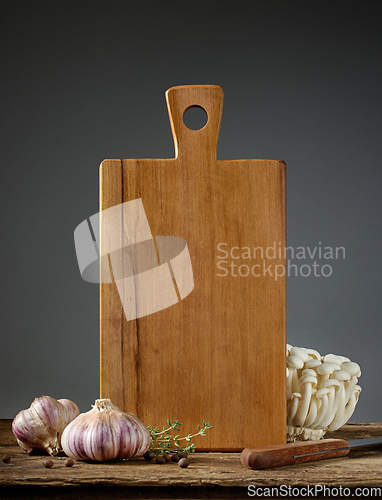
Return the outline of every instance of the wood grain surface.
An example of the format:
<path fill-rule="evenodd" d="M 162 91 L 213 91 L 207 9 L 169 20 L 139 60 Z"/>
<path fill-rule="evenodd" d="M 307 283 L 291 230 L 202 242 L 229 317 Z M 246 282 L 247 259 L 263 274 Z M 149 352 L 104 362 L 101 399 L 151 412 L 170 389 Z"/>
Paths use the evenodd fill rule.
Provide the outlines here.
<path fill-rule="evenodd" d="M 163 498 L 248 498 L 248 486 L 253 485 L 257 487 L 283 487 L 299 488 L 317 485 L 339 488 L 349 488 L 354 493 L 356 488 L 380 488 L 380 494 L 368 492 L 370 497 L 380 498 L 382 491 L 382 445 L 373 445 L 352 449 L 346 457 L 337 458 L 258 471 L 250 469 L 240 463 L 240 453 L 196 453 L 189 457 L 190 464 L 188 468 L 182 469 L 172 462 L 161 465 L 136 459 L 107 463 L 89 463 L 78 460 L 71 469 L 64 466 L 64 457 L 53 458 L 54 464 L 53 469 L 44 469 L 43 462 L 48 456 L 28 456 L 17 444 L 11 430 L 11 420 L 5 421 L 0 420 L 0 456 L 7 454 L 11 456 L 11 464 L 5 464 L 0 461 L 0 498 L 18 498 L 22 499 L 59 498 L 71 499 L 82 498 Z M 358 439 L 365 435 L 372 437 L 382 436 L 382 422 L 372 424 L 347 424 L 336 432 L 341 439 Z M 300 498 L 296 494 L 282 498 Z M 339 498 L 338 492 L 333 498 Z"/>
<path fill-rule="evenodd" d="M 286 166 L 284 162 L 273 160 L 217 160 L 216 156 L 224 93 L 219 86 L 175 86 L 165 93 L 175 145 L 175 157 L 171 159 L 112 159 L 103 161 L 100 168 L 100 200 L 101 252 L 104 245 L 102 211 L 128 201 L 141 198 L 153 236 L 179 236 L 187 242 L 191 261 L 195 288 L 188 296 L 174 305 L 155 313 L 129 321 L 125 319 L 120 298 L 115 283 L 102 283 L 100 289 L 101 329 L 101 397 L 107 397 L 124 410 L 137 414 L 146 425 L 165 426 L 167 419 L 179 419 L 183 424 L 183 433 L 194 432 L 203 419 L 213 426 L 206 436 L 195 440 L 198 450 L 239 451 L 248 446 L 284 443 L 286 439 L 285 365 L 286 321 L 286 277 L 274 278 L 275 265 L 285 265 L 285 258 L 277 250 L 286 246 Z M 208 123 L 200 130 L 190 130 L 183 122 L 183 113 L 192 106 L 201 106 L 208 115 Z M 223 253 L 216 248 L 222 242 L 228 252 L 234 247 L 233 256 L 226 259 L 227 277 L 217 266 Z M 238 267 L 231 273 L 230 264 L 253 267 L 257 275 L 239 276 Z M 241 248 L 250 248 L 252 258 L 241 258 Z M 266 257 L 265 251 L 269 247 L 276 248 L 276 256 L 271 250 Z M 259 250 L 253 257 L 253 248 L 263 248 L 263 256 Z M 246 274 L 246 267 L 241 267 L 241 274 Z M 264 264 L 270 271 L 263 272 Z"/>

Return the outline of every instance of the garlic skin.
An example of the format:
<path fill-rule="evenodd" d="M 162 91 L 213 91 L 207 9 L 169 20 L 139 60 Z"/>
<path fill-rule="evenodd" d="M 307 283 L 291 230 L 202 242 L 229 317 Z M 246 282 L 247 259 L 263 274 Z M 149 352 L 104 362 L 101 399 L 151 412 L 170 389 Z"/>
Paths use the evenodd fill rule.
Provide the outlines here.
<path fill-rule="evenodd" d="M 98 399 L 90 411 L 81 414 L 66 427 L 61 438 L 61 444 L 64 451 L 70 458 L 94 461 L 104 461 L 128 458 L 144 454 L 148 449 L 151 443 L 150 433 L 145 425 L 133 414 L 123 412 L 108 399 Z"/>
<path fill-rule="evenodd" d="M 65 421 L 66 420 L 66 422 L 62 430 L 75 418 L 80 414 L 79 408 L 77 406 L 74 402 L 68 399 L 59 399 L 58 402 L 60 402 L 64 407 L 66 411 L 66 419 L 63 420 Z"/>
<path fill-rule="evenodd" d="M 322 356 L 315 350 L 296 347 L 287 344 L 287 442 L 310 440 L 317 440 L 323 437 L 327 431 L 333 431 L 339 428 L 349 420 L 355 409 L 361 389 L 357 383 L 361 373 L 358 363 L 351 362 L 349 358 L 332 354 Z"/>
<path fill-rule="evenodd" d="M 28 453 L 35 449 L 39 449 L 47 451 L 51 455 L 55 455 L 61 451 L 61 436 L 64 429 L 68 424 L 72 420 L 79 414 L 79 410 L 77 406 L 69 400 L 62 400 L 64 404 L 49 396 L 42 396 L 34 400 L 28 409 L 20 411 L 13 420 L 12 425 L 12 430 L 20 447 Z"/>

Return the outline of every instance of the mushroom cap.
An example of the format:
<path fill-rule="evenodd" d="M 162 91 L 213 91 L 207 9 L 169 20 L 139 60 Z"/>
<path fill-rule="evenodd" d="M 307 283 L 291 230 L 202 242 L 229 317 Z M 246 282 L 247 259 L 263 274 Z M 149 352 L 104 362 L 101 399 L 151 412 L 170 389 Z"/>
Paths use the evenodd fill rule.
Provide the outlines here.
<path fill-rule="evenodd" d="M 308 368 L 317 368 L 321 363 L 322 362 L 318 359 L 310 359 L 305 363 L 305 367 Z"/>
<path fill-rule="evenodd" d="M 320 375 L 327 374 L 325 375 L 330 374 L 337 370 L 339 370 L 341 369 L 340 365 L 334 362 L 325 362 L 323 363 L 317 367 L 317 371 Z"/>
<path fill-rule="evenodd" d="M 302 386 L 307 383 L 315 384 L 313 385 L 316 386 L 317 384 L 317 378 L 311 375 L 307 374 L 308 375 L 302 375 L 304 376 L 300 377 L 299 382 L 300 386 Z"/>
<path fill-rule="evenodd" d="M 315 397 L 318 399 L 320 399 L 324 396 L 327 395 L 331 392 L 329 388 L 325 387 L 320 389 L 315 393 Z"/>
<path fill-rule="evenodd" d="M 341 381 L 345 381 L 350 380 L 351 377 L 349 372 L 341 369 L 333 372 L 330 376 L 331 379 L 335 379 Z"/>
<path fill-rule="evenodd" d="M 323 389 L 324 388 L 332 386 L 341 387 L 343 384 L 334 378 L 329 378 L 329 379 L 325 381 L 322 385 Z"/>
<path fill-rule="evenodd" d="M 321 360 L 322 357 L 320 353 L 317 351 L 313 349 L 306 349 L 306 350 L 310 357 L 312 357 L 314 359 Z"/>
<path fill-rule="evenodd" d="M 353 378 L 353 376 L 357 376 L 360 372 L 360 367 L 357 363 L 349 361 L 347 361 L 343 363 L 342 362 L 341 369 L 347 371 Z"/>
<path fill-rule="evenodd" d="M 292 356 L 296 356 L 300 358 L 305 362 L 309 360 L 309 355 L 306 350 L 307 349 L 296 347 L 292 347 L 290 350 L 290 355 Z"/>
<path fill-rule="evenodd" d="M 351 361 L 348 357 L 342 356 L 339 357 L 342 359 L 342 362 L 347 362 Z"/>
<path fill-rule="evenodd" d="M 302 396 L 301 393 L 298 393 L 294 392 L 293 394 L 292 392 L 291 400 L 300 399 L 301 399 Z"/>
<path fill-rule="evenodd" d="M 287 364 L 289 368 L 295 368 L 300 369 L 302 368 L 304 364 L 303 360 L 299 357 L 294 355 L 292 355 L 287 358 Z"/>
<path fill-rule="evenodd" d="M 317 378 L 317 374 L 315 370 L 307 368 L 302 371 L 302 375 L 310 375 L 316 378 Z M 306 367 L 306 364 L 305 365 Z"/>
<path fill-rule="evenodd" d="M 327 362 L 333 362 L 338 364 L 341 365 L 343 361 L 342 357 L 334 354 L 329 354 L 325 355 L 323 360 L 324 360 L 325 364 Z"/>

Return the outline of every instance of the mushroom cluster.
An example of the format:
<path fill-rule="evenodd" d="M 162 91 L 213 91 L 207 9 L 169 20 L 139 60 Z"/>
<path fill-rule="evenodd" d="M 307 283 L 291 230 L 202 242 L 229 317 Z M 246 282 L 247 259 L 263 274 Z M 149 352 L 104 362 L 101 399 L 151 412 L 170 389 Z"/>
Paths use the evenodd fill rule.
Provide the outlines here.
<path fill-rule="evenodd" d="M 287 343 L 287 442 L 321 439 L 327 431 L 334 431 L 346 423 L 353 414 L 361 389 L 357 383 L 361 373 L 359 365 L 346 357 L 330 354 L 322 356 L 315 350 L 292 346 Z"/>

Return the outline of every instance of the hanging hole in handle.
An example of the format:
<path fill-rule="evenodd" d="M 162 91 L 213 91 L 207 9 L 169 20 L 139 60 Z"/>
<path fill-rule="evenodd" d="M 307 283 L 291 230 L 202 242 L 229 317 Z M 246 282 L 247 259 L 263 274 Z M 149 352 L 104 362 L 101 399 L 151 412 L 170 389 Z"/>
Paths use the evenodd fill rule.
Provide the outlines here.
<path fill-rule="evenodd" d="M 199 130 L 205 127 L 208 121 L 208 115 L 205 109 L 198 105 L 193 105 L 186 109 L 183 115 L 183 121 L 187 128 L 194 130 Z"/>

